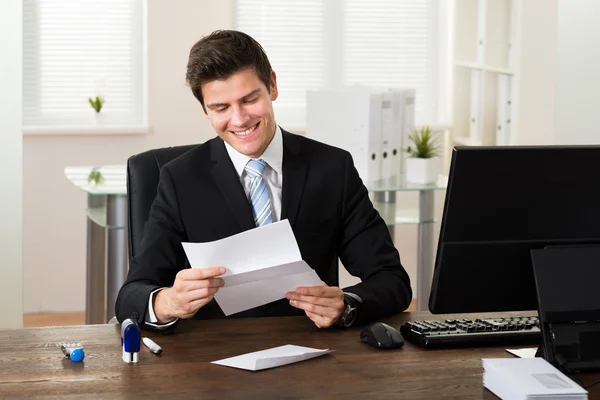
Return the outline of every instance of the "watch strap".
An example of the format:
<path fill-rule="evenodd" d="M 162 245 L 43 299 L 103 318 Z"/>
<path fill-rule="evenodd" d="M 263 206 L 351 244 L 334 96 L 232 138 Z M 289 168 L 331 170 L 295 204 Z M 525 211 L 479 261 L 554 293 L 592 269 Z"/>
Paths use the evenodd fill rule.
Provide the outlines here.
<path fill-rule="evenodd" d="M 345 328 L 352 326 L 356 319 L 358 312 L 358 301 L 344 292 L 344 301 L 345 307 L 339 322 L 339 326 Z"/>

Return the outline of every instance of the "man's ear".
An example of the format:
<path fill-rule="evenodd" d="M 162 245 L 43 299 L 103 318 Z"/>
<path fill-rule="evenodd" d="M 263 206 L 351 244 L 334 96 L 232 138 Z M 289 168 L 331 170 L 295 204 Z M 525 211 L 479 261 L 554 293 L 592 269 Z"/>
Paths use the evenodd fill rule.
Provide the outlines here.
<path fill-rule="evenodd" d="M 270 83 L 270 96 L 272 101 L 276 100 L 278 96 L 278 91 L 276 79 L 276 75 L 275 71 L 271 70 Z"/>

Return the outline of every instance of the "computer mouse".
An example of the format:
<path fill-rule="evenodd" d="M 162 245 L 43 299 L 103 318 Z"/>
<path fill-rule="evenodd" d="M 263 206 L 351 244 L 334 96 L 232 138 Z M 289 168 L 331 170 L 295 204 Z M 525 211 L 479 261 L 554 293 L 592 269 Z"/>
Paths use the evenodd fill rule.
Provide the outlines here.
<path fill-rule="evenodd" d="M 380 322 L 375 322 L 366 326 L 361 333 L 361 341 L 377 348 L 390 349 L 403 347 L 404 341 L 399 331 L 387 324 Z"/>

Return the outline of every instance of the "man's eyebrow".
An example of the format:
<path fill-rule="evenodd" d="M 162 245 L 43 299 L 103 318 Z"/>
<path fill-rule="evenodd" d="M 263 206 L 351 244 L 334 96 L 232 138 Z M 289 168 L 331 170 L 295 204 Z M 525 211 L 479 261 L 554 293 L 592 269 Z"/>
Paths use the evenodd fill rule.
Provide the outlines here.
<path fill-rule="evenodd" d="M 213 109 L 222 107 L 228 105 L 225 103 L 209 103 L 211 104 L 207 104 L 206 107 L 209 108 Z M 243 96 L 240 100 L 244 100 L 260 92 L 260 90 L 262 89 L 258 88 Z"/>
<path fill-rule="evenodd" d="M 241 98 L 241 100 L 244 100 L 258 93 L 262 89 L 258 88 L 257 88 Z"/>

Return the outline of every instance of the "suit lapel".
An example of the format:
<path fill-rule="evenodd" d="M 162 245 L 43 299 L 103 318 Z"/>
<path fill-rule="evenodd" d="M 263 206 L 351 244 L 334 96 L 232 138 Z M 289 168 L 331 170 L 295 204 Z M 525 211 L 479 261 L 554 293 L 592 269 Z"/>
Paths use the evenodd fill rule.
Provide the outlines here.
<path fill-rule="evenodd" d="M 247 199 L 239 178 L 231 161 L 227 153 L 222 139 L 216 138 L 211 143 L 211 159 L 216 163 L 211 170 L 212 179 L 220 190 L 225 200 L 243 231 L 251 229 L 255 227 L 252 211 L 251 207 Z"/>
<path fill-rule="evenodd" d="M 294 135 L 282 130 L 283 140 L 283 162 L 282 166 L 283 174 L 282 205 L 281 220 L 288 218 L 292 227 L 294 227 L 304 188 L 308 165 L 306 161 L 301 156 L 300 147 L 294 137 Z"/>

